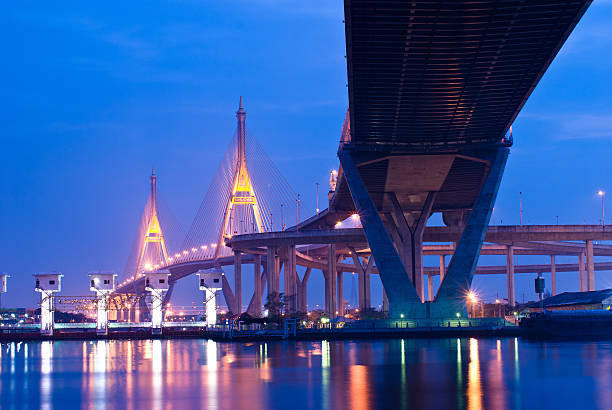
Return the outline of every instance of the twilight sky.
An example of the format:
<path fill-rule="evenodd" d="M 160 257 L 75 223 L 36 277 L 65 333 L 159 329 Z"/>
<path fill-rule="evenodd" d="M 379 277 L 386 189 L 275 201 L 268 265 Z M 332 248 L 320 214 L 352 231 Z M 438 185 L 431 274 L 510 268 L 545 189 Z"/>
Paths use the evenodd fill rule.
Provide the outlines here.
<path fill-rule="evenodd" d="M 315 211 L 315 181 L 325 187 L 329 170 L 337 166 L 336 150 L 347 101 L 343 8 L 341 0 L 275 0 L 188 1 L 160 1 L 39 3 L 35 6 L 16 2 L 4 7 L 4 24 L 0 25 L 0 42 L 3 52 L 0 123 L 0 271 L 10 273 L 9 292 L 2 297 L 3 306 L 33 306 L 39 298 L 33 291 L 33 272 L 58 270 L 65 274 L 63 295 L 88 294 L 86 273 L 96 270 L 123 271 L 146 197 L 151 166 L 157 167 L 158 188 L 168 208 L 184 228 L 190 224 L 234 130 L 238 97 L 243 94 L 249 128 L 308 207 Z M 599 188 L 612 192 L 612 86 L 612 0 L 596 0 L 545 75 L 514 124 L 514 141 L 495 211 L 496 223 L 518 224 L 519 191 L 523 192 L 524 223 L 543 224 L 562 223 L 601 223 Z M 505 295 L 505 277 L 476 277 L 474 284 L 486 299 Z M 190 277 L 178 286 L 174 304 L 190 304 L 200 297 Z M 309 305 L 323 303 L 322 275 L 314 274 L 309 285 Z M 517 300 L 533 298 L 533 274 L 517 278 Z M 577 273 L 559 273 L 558 291 L 577 290 Z M 596 273 L 596 288 L 612 287 L 612 273 Z M 355 303 L 351 278 L 345 277 L 345 298 Z M 517 257 L 516 264 L 545 261 L 536 257 Z M 612 221 L 612 198 L 608 198 L 606 221 Z M 373 285 L 374 303 L 380 303 L 380 286 Z M 503 263 L 503 257 L 487 257 L 482 263 Z M 251 290 L 250 273 L 245 276 L 245 297 Z M 426 259 L 425 264 L 437 264 L 437 259 Z"/>

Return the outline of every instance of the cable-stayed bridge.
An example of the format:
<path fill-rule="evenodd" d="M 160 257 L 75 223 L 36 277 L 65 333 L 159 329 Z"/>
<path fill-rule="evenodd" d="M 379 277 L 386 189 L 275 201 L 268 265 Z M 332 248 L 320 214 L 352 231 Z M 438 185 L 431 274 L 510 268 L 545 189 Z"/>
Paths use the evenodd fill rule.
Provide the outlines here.
<path fill-rule="evenodd" d="M 342 304 L 342 273 L 351 268 L 342 263 L 348 258 L 359 275 L 360 300 L 368 301 L 369 275 L 376 269 L 382 282 L 391 317 L 436 318 L 466 314 L 465 298 L 472 282 L 512 140 L 511 124 L 591 2 L 587 0 L 530 1 L 410 2 L 346 0 L 345 9 L 349 108 L 339 147 L 340 170 L 330 185 L 329 208 L 301 222 L 306 215 L 297 196 L 245 127 L 246 112 L 240 103 L 236 132 L 181 248 L 164 254 L 163 226 L 157 234 L 154 216 L 148 216 L 137 271 L 120 285 L 118 292 L 143 291 L 143 269 L 169 269 L 173 282 L 203 268 L 234 264 L 234 290 L 224 277 L 223 290 L 228 305 L 236 314 L 242 310 L 241 263 L 255 264 L 255 287 L 248 311 L 259 315 L 264 281 L 270 294 L 280 293 L 280 270 L 284 266 L 284 293 L 291 311 L 304 310 L 306 284 L 312 268 L 320 268 L 325 276 L 326 309 L 332 317 Z M 531 236 L 518 247 L 513 236 L 499 243 L 507 246 L 508 302 L 514 303 L 512 256 L 519 249 L 537 249 L 548 255 L 566 254 L 579 255 L 580 289 L 593 287 L 595 240 L 608 238 L 609 232 L 570 227 L 562 235 L 549 228 L 543 243 L 535 244 Z M 441 213 L 446 227 L 442 236 L 455 246 L 448 267 L 441 257 L 439 291 L 425 295 L 423 256 L 428 220 L 432 213 Z M 332 230 L 349 217 L 356 220 L 361 233 L 340 238 Z M 566 253 L 567 246 L 549 241 L 584 240 L 582 249 Z M 300 280 L 296 268 L 299 263 L 307 267 Z M 148 246 L 155 247 L 158 256 L 148 258 Z M 516 239 L 526 233 L 517 228 Z"/>
<path fill-rule="evenodd" d="M 224 242 L 235 235 L 281 231 L 289 225 L 294 226 L 307 214 L 298 194 L 293 190 L 252 134 L 246 129 L 246 115 L 241 96 L 239 108 L 236 113 L 237 127 L 206 194 L 181 246 L 169 246 L 165 233 L 164 219 L 157 207 L 157 177 L 154 171 L 151 176 L 151 187 L 136 237 L 134 247 L 127 265 L 125 276 L 117 289 L 118 293 L 144 293 L 144 273 L 150 271 L 167 269 L 172 273 L 170 290 L 166 296 L 169 300 L 175 281 L 200 270 L 234 264 L 236 255 Z M 240 294 L 235 294 L 224 277 L 223 291 L 229 307 L 235 311 L 242 305 Z M 251 257 L 245 258 L 244 263 L 254 261 Z"/>

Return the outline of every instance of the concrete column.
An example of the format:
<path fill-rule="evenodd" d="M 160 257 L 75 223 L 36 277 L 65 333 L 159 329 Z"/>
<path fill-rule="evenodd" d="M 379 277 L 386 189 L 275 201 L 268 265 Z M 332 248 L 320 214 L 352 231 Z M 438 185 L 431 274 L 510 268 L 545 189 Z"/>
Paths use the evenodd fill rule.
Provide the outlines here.
<path fill-rule="evenodd" d="M 262 285 L 261 280 L 261 255 L 254 255 L 254 285 L 253 306 L 253 310 L 255 317 L 260 317 L 262 304 L 261 299 L 261 290 Z"/>
<path fill-rule="evenodd" d="M 268 296 L 275 292 L 279 292 L 275 288 L 274 284 L 275 280 L 277 264 L 276 261 L 276 255 L 275 248 L 271 247 L 268 247 L 267 252 L 267 280 Z"/>
<path fill-rule="evenodd" d="M 312 268 L 308 267 L 306 270 L 299 287 L 299 292 L 298 311 L 303 312 L 307 312 L 308 308 L 307 301 L 307 285 Z"/>
<path fill-rule="evenodd" d="M 297 284 L 296 261 L 296 256 L 295 245 L 291 245 L 287 247 L 287 259 L 284 270 L 284 277 L 285 297 L 288 302 L 288 310 L 293 313 L 297 311 L 297 290 L 296 292 Z"/>
<path fill-rule="evenodd" d="M 328 305 L 330 320 L 336 317 L 336 313 L 337 307 L 335 291 L 336 292 L 337 267 L 336 258 L 336 244 L 328 244 L 328 261 L 327 278 L 328 298 L 329 302 Z"/>
<path fill-rule="evenodd" d="M 361 311 L 365 309 L 365 273 L 361 271 L 359 272 L 358 273 L 358 307 Z"/>
<path fill-rule="evenodd" d="M 580 252 L 579 257 L 579 286 L 580 292 L 584 292 L 585 290 L 585 268 L 584 264 L 585 254 Z"/>
<path fill-rule="evenodd" d="M 364 282 L 365 287 L 364 296 L 364 309 L 371 309 L 371 293 L 370 289 L 371 281 L 370 282 L 371 273 L 374 263 L 373 255 L 370 258 L 366 267 L 364 277 Z"/>
<path fill-rule="evenodd" d="M 338 314 L 343 316 L 344 314 L 344 308 L 343 287 L 343 271 L 342 273 L 341 271 L 337 273 L 337 308 Z"/>
<path fill-rule="evenodd" d="M 433 301 L 433 277 L 430 273 L 426 276 L 428 277 L 428 282 L 427 280 L 428 286 L 428 299 L 429 301 Z"/>
<path fill-rule="evenodd" d="M 329 281 L 329 275 L 327 271 L 326 270 L 322 270 L 322 272 L 324 276 L 325 287 L 324 291 L 325 295 L 325 312 L 328 316 L 330 313 L 330 297 L 329 297 L 331 285 Z"/>
<path fill-rule="evenodd" d="M 556 295 L 556 272 L 555 255 L 551 255 L 550 257 L 551 263 L 550 261 L 551 269 L 551 295 L 554 296 Z"/>
<path fill-rule="evenodd" d="M 594 280 L 594 263 L 593 240 L 587 240 L 586 242 L 586 259 L 587 277 L 586 275 L 587 283 L 587 291 L 595 291 Z"/>
<path fill-rule="evenodd" d="M 383 312 L 388 312 L 389 310 L 389 301 L 385 290 L 383 286 L 383 299 L 382 308 Z"/>
<path fill-rule="evenodd" d="M 514 250 L 513 246 L 507 246 L 506 260 L 507 272 L 507 286 L 508 302 L 510 307 L 515 307 L 515 299 L 514 276 Z"/>
<path fill-rule="evenodd" d="M 440 285 L 441 285 L 443 280 L 446 273 L 445 255 L 441 255 L 439 256 L 440 260 Z"/>
<path fill-rule="evenodd" d="M 235 305 L 232 310 L 234 314 L 240 315 L 242 312 L 242 274 L 241 251 L 234 251 L 234 267 L 235 285 L 234 289 Z"/>

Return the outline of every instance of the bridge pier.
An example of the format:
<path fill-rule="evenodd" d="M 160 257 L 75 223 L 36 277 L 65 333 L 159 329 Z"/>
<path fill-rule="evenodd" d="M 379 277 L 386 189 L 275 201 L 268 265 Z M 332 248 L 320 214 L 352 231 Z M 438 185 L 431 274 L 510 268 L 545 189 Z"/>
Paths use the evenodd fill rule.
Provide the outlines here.
<path fill-rule="evenodd" d="M 310 275 L 312 268 L 307 267 L 304 275 L 301 281 L 298 280 L 298 311 L 301 312 L 306 313 L 308 309 L 307 308 L 307 285 Z"/>
<path fill-rule="evenodd" d="M 345 312 L 344 307 L 343 284 L 343 272 L 338 270 L 337 275 L 337 279 L 336 283 L 337 287 L 337 314 L 343 317 Z"/>
<path fill-rule="evenodd" d="M 295 313 L 297 310 L 297 283 L 296 260 L 296 252 L 295 245 L 288 245 L 286 251 L 287 254 L 284 269 L 284 276 L 285 298 L 287 302 L 287 310 L 291 313 Z"/>
<path fill-rule="evenodd" d="M 274 247 L 268 247 L 267 252 L 267 276 L 268 298 L 268 302 L 272 294 L 280 295 L 280 262 L 278 254 L 278 248 Z"/>
<path fill-rule="evenodd" d="M 585 290 L 585 268 L 584 264 L 585 254 L 580 252 L 579 257 L 579 288 L 580 292 L 584 292 Z"/>
<path fill-rule="evenodd" d="M 507 276 L 507 292 L 508 304 L 512 309 L 515 305 L 515 298 L 514 275 L 514 247 L 510 245 L 507 248 L 506 258 Z"/>
<path fill-rule="evenodd" d="M 262 286 L 261 277 L 261 255 L 254 255 L 254 281 L 253 304 L 252 308 L 249 313 L 256 317 L 260 317 L 262 304 L 261 299 L 261 284 Z"/>
<path fill-rule="evenodd" d="M 446 272 L 445 255 L 442 254 L 439 256 L 440 260 L 440 271 L 439 269 L 440 275 L 440 284 L 443 282 Z"/>
<path fill-rule="evenodd" d="M 373 265 L 374 260 L 372 256 L 369 257 L 364 267 L 364 265 L 357 254 L 354 248 L 349 248 L 353 262 L 358 272 L 358 307 L 360 311 L 363 311 L 371 308 L 370 297 L 370 275 Z"/>
<path fill-rule="evenodd" d="M 586 276 L 587 282 L 587 291 L 595 291 L 594 278 L 594 261 L 593 244 L 593 240 L 586 240 L 586 260 L 587 278 Z"/>
<path fill-rule="evenodd" d="M 234 290 L 235 305 L 232 309 L 233 313 L 239 315 L 242 313 L 242 272 L 241 251 L 234 251 L 234 279 L 235 283 Z"/>
<path fill-rule="evenodd" d="M 336 316 L 337 307 L 335 294 L 336 290 L 337 271 L 336 254 L 336 244 L 329 244 L 327 247 L 328 254 L 326 282 L 326 309 L 330 319 L 334 319 Z"/>
<path fill-rule="evenodd" d="M 550 257 L 551 275 L 551 296 L 555 296 L 557 294 L 556 289 L 556 272 L 555 255 L 551 255 Z"/>

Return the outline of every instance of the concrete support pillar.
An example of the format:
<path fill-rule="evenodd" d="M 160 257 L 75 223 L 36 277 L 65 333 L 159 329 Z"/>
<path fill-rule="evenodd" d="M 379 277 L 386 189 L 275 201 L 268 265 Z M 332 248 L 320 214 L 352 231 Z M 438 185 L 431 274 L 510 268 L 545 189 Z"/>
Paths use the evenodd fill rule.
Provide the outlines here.
<path fill-rule="evenodd" d="M 275 285 L 275 279 L 278 274 L 277 267 L 278 269 L 276 250 L 274 247 L 269 247 L 267 250 L 267 280 L 268 296 L 274 293 L 278 293 L 278 289 Z"/>
<path fill-rule="evenodd" d="M 444 278 L 446 272 L 445 255 L 441 255 L 439 256 L 440 260 L 440 286 Z"/>
<path fill-rule="evenodd" d="M 551 255 L 550 257 L 551 263 L 550 261 L 551 269 L 551 295 L 554 296 L 556 295 L 556 272 L 555 255 Z"/>
<path fill-rule="evenodd" d="M 365 270 L 364 277 L 364 309 L 372 309 L 371 298 L 371 273 L 373 266 L 374 261 L 373 256 L 370 256 L 368 263 Z"/>
<path fill-rule="evenodd" d="M 234 289 L 235 305 L 232 309 L 233 313 L 240 315 L 242 312 L 242 272 L 241 251 L 234 251 L 234 274 L 235 284 Z"/>
<path fill-rule="evenodd" d="M 430 274 L 427 275 L 428 281 L 427 280 L 428 286 L 428 299 L 429 301 L 433 301 L 433 276 Z"/>
<path fill-rule="evenodd" d="M 585 254 L 580 252 L 579 257 L 579 286 L 580 292 L 584 292 L 585 290 L 585 265 L 584 267 Z"/>
<path fill-rule="evenodd" d="M 322 272 L 324 276 L 325 287 L 324 291 L 325 295 L 325 312 L 328 316 L 329 315 L 330 309 L 330 299 L 329 295 L 331 286 L 329 282 L 329 275 L 327 271 L 326 270 L 322 270 Z"/>
<path fill-rule="evenodd" d="M 370 256 L 365 265 L 362 262 L 356 253 L 354 249 L 351 248 L 351 254 L 353 261 L 358 273 L 358 307 L 361 311 L 370 309 L 370 275 L 373 265 L 373 257 Z"/>
<path fill-rule="evenodd" d="M 336 291 L 337 268 L 336 257 L 336 244 L 328 244 L 328 262 L 327 277 L 326 286 L 327 284 L 328 312 L 331 320 L 336 317 L 337 306 L 335 293 Z"/>
<path fill-rule="evenodd" d="M 593 240 L 587 240 L 586 242 L 586 261 L 587 277 L 586 275 L 587 283 L 587 291 L 595 291 L 594 278 L 594 263 Z"/>
<path fill-rule="evenodd" d="M 255 317 L 260 317 L 262 304 L 261 299 L 262 290 L 261 273 L 261 255 L 254 255 L 254 284 L 253 305 L 253 309 L 252 311 Z"/>
<path fill-rule="evenodd" d="M 293 313 L 297 311 L 297 283 L 296 260 L 296 254 L 295 245 L 291 245 L 287 247 L 287 259 L 284 270 L 284 276 L 285 298 L 288 304 L 287 308 L 289 312 Z"/>
<path fill-rule="evenodd" d="M 389 310 L 389 301 L 385 290 L 383 287 L 383 297 L 382 308 L 383 312 L 388 312 Z"/>
<path fill-rule="evenodd" d="M 338 315 L 344 316 L 344 307 L 343 286 L 343 271 L 342 273 L 341 271 L 337 273 L 337 307 Z"/>
<path fill-rule="evenodd" d="M 510 307 L 515 307 L 515 298 L 514 275 L 514 250 L 513 246 L 507 246 L 506 260 L 507 272 L 507 287 L 508 303 Z"/>
<path fill-rule="evenodd" d="M 301 281 L 298 280 L 298 311 L 306 313 L 308 309 L 307 304 L 307 285 L 308 281 L 312 268 L 308 267 Z"/>

